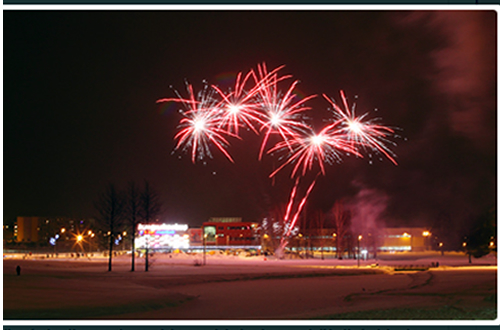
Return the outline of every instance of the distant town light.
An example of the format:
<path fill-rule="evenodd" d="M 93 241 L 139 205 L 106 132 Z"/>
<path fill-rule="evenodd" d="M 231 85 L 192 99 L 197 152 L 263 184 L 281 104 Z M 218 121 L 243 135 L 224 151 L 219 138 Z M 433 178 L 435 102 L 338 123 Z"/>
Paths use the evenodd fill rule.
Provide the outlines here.
<path fill-rule="evenodd" d="M 425 237 L 427 237 L 431 235 L 432 234 L 428 231 L 425 231 L 421 234 Z"/>

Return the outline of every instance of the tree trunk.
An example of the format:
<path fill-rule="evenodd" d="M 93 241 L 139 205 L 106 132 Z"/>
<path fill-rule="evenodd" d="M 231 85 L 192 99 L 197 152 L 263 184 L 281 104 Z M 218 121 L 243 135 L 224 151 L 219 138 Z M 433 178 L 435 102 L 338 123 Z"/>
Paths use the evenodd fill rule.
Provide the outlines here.
<path fill-rule="evenodd" d="M 112 264 L 113 242 L 112 235 L 110 235 L 109 241 L 110 239 L 109 252 L 109 256 L 108 267 L 108 271 L 112 271 Z"/>
<path fill-rule="evenodd" d="M 135 271 L 135 229 L 133 226 L 131 237 L 132 235 L 132 254 L 131 267 L 131 271 Z"/>

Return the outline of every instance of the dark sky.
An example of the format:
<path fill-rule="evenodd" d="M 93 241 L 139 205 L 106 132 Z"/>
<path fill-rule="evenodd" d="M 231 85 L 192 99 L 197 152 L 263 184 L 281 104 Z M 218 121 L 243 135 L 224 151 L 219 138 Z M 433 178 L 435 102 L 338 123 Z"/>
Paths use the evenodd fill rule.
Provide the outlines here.
<path fill-rule="evenodd" d="M 154 11 L 6 11 L 4 15 L 4 222 L 12 222 L 16 216 L 57 216 L 90 217 L 96 214 L 92 204 L 110 181 L 123 189 L 130 180 L 141 184 L 145 178 L 161 194 L 165 208 L 162 220 L 197 225 L 213 216 L 243 216 L 246 220 L 259 221 L 271 209 L 286 202 L 292 182 L 285 172 L 279 174 L 273 187 L 268 177 L 273 161 L 268 158 L 257 162 L 259 139 L 251 135 L 244 141 L 233 141 L 229 150 L 236 160 L 234 165 L 218 152 L 204 164 L 192 164 L 188 155 L 178 152 L 172 154 L 175 145 L 174 136 L 181 116 L 177 111 L 179 105 L 157 106 L 156 99 L 175 96 L 170 86 L 184 93 L 186 79 L 199 90 L 203 79 L 223 86 L 231 74 L 248 71 L 265 61 L 270 69 L 286 64 L 284 71 L 301 81 L 297 89 L 305 95 L 325 93 L 338 100 L 341 88 L 352 103 L 357 94 L 357 109 L 383 118 L 385 124 L 402 128 L 402 138 L 396 140 L 397 167 L 386 159 L 370 165 L 366 159 L 345 158 L 343 163 L 329 166 L 310 196 L 308 210 L 320 209 L 327 212 L 338 199 L 379 208 L 384 222 L 389 225 L 432 225 L 444 219 L 450 227 L 462 227 L 496 205 L 496 90 L 496 13 L 492 11 Z M 319 97 L 309 103 L 314 119 L 328 117 L 327 103 Z"/>

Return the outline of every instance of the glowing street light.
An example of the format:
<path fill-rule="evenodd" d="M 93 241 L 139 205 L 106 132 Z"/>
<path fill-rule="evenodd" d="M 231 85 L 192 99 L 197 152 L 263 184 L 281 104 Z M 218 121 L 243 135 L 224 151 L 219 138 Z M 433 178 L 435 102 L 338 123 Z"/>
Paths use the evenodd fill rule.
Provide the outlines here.
<path fill-rule="evenodd" d="M 263 236 L 262 245 L 263 251 L 267 253 L 269 245 L 269 240 L 270 236 L 266 233 Z"/>
<path fill-rule="evenodd" d="M 300 233 L 298 233 L 297 238 L 297 254 L 299 257 L 302 249 L 301 243 L 303 235 Z"/>
<path fill-rule="evenodd" d="M 424 237 L 424 245 L 426 249 L 429 249 L 430 247 L 430 243 L 429 241 L 431 234 L 428 230 L 426 230 L 422 232 L 422 236 Z"/>
<path fill-rule="evenodd" d="M 74 238 L 76 242 L 75 244 L 79 245 L 82 253 L 83 253 L 83 248 L 82 243 L 84 240 L 84 238 L 82 234 L 78 234 L 74 236 Z"/>

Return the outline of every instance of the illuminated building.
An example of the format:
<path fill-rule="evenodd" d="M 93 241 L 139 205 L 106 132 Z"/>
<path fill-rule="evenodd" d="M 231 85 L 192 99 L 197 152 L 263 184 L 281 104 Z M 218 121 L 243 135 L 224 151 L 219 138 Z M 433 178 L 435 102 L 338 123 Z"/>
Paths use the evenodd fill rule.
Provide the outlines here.
<path fill-rule="evenodd" d="M 358 233 L 348 232 L 340 240 L 334 228 L 312 229 L 307 229 L 302 231 L 291 240 L 288 248 L 293 251 L 313 251 L 318 252 L 325 251 L 336 252 L 339 247 L 339 240 L 343 244 L 338 253 L 344 256 L 350 257 L 355 254 L 358 248 L 358 243 L 361 251 L 373 255 L 377 252 L 417 252 L 429 250 L 431 246 L 432 233 L 425 228 L 413 227 L 403 227 L 401 228 L 384 228 L 377 232 L 368 232 Z M 270 240 L 269 236 L 263 235 L 263 243 Z"/>
<path fill-rule="evenodd" d="M 189 228 L 187 231 L 187 232 L 189 236 L 189 241 L 190 247 L 202 246 L 203 244 L 203 240 L 202 229 L 200 228 Z"/>
<path fill-rule="evenodd" d="M 250 222 L 245 222 L 239 217 L 218 217 L 220 218 L 213 217 L 207 222 L 203 223 L 204 232 L 206 236 L 206 244 L 210 246 L 229 247 L 239 247 L 243 248 L 251 246 L 260 247 L 260 242 L 257 233 L 258 223 Z"/>
<path fill-rule="evenodd" d="M 430 246 L 428 240 L 432 234 L 426 228 L 410 227 L 405 228 L 384 228 L 382 239 L 378 248 L 381 251 L 421 251 L 428 250 Z"/>
<path fill-rule="evenodd" d="M 188 225 L 184 224 L 139 224 L 137 229 L 138 235 L 134 242 L 137 249 L 146 249 L 144 248 L 159 250 L 166 249 L 164 250 L 177 249 L 186 249 L 190 246 L 188 230 Z"/>
<path fill-rule="evenodd" d="M 17 217 L 14 232 L 14 237 L 17 242 L 38 242 L 39 238 L 40 224 L 40 217 Z"/>

